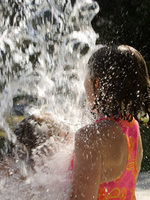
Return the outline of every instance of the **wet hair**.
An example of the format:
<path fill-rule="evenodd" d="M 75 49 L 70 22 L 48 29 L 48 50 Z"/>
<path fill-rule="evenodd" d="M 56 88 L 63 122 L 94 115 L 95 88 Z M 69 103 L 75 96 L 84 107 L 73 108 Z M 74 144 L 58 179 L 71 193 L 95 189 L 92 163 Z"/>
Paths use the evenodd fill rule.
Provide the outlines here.
<path fill-rule="evenodd" d="M 137 50 L 132 47 L 125 45 L 118 46 L 105 46 L 97 50 L 90 58 L 88 62 L 88 67 L 90 74 L 91 79 L 93 83 L 93 86 L 95 98 L 95 104 L 93 109 L 97 109 L 98 112 L 110 117 L 111 116 L 115 116 L 130 121 L 134 118 L 138 119 L 138 113 L 142 111 L 145 113 L 150 113 L 150 84 L 148 72 L 145 60 L 142 56 Z M 96 91 L 97 89 L 95 85 L 97 78 L 99 83 L 99 96 L 96 95 Z"/>

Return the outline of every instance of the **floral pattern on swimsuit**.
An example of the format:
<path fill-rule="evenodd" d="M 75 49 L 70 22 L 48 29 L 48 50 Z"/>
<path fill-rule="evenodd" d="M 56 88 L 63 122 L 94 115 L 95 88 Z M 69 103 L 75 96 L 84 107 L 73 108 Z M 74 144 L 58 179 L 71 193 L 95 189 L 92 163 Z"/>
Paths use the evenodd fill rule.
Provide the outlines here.
<path fill-rule="evenodd" d="M 138 122 L 134 119 L 130 122 L 125 121 L 127 120 L 114 120 L 114 118 L 112 118 L 121 128 L 127 140 L 128 146 L 128 158 L 126 166 L 121 176 L 115 180 L 110 182 L 104 183 L 100 183 L 97 200 L 136 200 L 135 194 L 135 190 L 138 173 L 137 165 L 137 161 L 136 159 L 137 155 L 138 135 L 138 131 L 139 127 Z M 73 170 L 73 160 L 74 162 L 73 155 L 70 163 L 69 170 Z M 107 120 L 109 118 L 100 118 L 94 123 L 96 123 L 103 120 Z"/>

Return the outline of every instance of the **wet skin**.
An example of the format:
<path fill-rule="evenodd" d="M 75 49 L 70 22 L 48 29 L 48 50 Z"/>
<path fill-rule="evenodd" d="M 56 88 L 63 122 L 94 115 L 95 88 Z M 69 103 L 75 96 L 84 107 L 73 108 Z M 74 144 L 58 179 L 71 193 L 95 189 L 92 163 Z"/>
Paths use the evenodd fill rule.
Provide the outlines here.
<path fill-rule="evenodd" d="M 128 157 L 128 147 L 126 139 L 124 135 L 120 126 L 115 122 L 111 120 L 104 120 L 97 123 L 90 124 L 82 128 L 76 133 L 75 138 L 74 164 L 73 177 L 72 192 L 69 200 L 76 200 L 74 199 L 83 200 L 87 199 L 90 200 L 96 200 L 100 183 L 104 182 L 108 182 L 114 180 L 120 176 L 125 168 Z M 87 97 L 89 104 L 90 108 L 92 108 L 94 99 L 93 92 L 92 81 L 88 73 L 85 80 L 85 86 Z M 138 144 L 137 163 L 138 169 L 140 172 L 140 168 L 142 159 L 142 146 L 140 133 L 139 131 Z M 96 81 L 96 88 L 99 86 L 98 81 Z"/>

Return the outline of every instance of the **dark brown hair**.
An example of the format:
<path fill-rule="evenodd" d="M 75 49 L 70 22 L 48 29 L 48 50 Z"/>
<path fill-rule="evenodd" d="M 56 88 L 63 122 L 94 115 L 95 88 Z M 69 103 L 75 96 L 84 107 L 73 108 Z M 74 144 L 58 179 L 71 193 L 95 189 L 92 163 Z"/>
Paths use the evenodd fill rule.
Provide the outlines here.
<path fill-rule="evenodd" d="M 112 115 L 114 116 L 118 116 L 121 118 L 127 119 L 129 122 L 134 116 L 137 120 L 137 116 L 140 111 L 147 113 L 150 113 L 150 84 L 149 77 L 146 64 L 144 59 L 138 51 L 132 47 L 125 45 L 119 46 L 112 46 L 108 47 L 106 46 L 99 49 L 93 54 L 89 60 L 88 65 L 89 70 L 91 78 L 93 82 L 93 87 L 96 91 L 95 83 L 98 78 L 100 87 L 99 88 L 100 95 L 97 98 L 95 94 L 95 107 L 98 111 L 108 116 Z"/>

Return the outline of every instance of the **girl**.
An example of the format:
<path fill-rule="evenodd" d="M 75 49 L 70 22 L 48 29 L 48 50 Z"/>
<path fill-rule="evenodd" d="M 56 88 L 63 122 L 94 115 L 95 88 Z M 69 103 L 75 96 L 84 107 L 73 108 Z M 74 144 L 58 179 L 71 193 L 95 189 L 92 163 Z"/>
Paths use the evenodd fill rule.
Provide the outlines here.
<path fill-rule="evenodd" d="M 126 45 L 120 45 L 122 46 L 110 47 L 102 47 L 93 54 L 89 60 L 88 65 L 88 71 L 85 80 L 85 88 L 91 111 L 95 114 L 97 120 L 93 123 L 82 128 L 75 134 L 75 144 L 74 157 L 72 162 L 73 174 L 72 193 L 71 191 L 70 200 L 135 200 L 135 190 L 138 174 L 140 170 L 142 158 L 142 145 L 138 122 L 137 121 L 140 112 L 149 113 L 150 111 L 150 98 L 149 100 L 150 84 L 146 64 L 142 56 L 138 51 L 131 47 Z"/>

